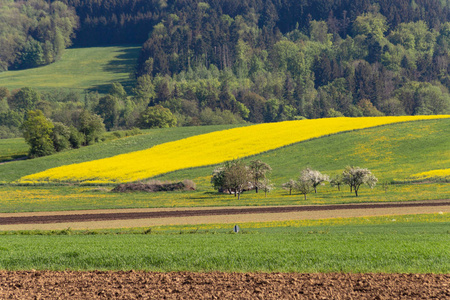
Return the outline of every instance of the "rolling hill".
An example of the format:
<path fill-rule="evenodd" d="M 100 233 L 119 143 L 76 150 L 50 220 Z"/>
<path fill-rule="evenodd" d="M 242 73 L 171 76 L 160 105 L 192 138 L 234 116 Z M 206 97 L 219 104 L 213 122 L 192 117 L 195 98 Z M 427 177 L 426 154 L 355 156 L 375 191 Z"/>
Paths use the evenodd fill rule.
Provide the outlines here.
<path fill-rule="evenodd" d="M 67 49 L 60 60 L 52 64 L 42 67 L 32 69 L 13 71 L 9 71 L 0 73 L 0 85 L 9 89 L 17 89 L 27 86 L 38 90 L 61 89 L 73 89 L 81 91 L 88 90 L 95 90 L 101 92 L 106 92 L 112 82 L 120 82 L 123 86 L 128 87 L 132 85 L 133 81 L 130 75 L 134 70 L 140 47 L 136 46 L 113 46 L 111 47 L 102 47 L 80 48 Z"/>

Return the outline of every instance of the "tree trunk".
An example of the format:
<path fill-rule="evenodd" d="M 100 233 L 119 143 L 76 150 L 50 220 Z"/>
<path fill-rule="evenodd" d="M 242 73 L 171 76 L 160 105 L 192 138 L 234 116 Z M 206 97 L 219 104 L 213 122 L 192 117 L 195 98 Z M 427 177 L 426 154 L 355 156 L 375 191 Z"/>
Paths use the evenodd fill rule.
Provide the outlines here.
<path fill-rule="evenodd" d="M 255 190 L 257 194 L 258 192 L 258 187 L 259 186 L 255 185 Z"/>
<path fill-rule="evenodd" d="M 305 192 L 304 197 L 306 201 L 307 199 L 307 194 Z"/>
<path fill-rule="evenodd" d="M 238 200 L 240 200 L 240 193 L 238 193 Z"/>

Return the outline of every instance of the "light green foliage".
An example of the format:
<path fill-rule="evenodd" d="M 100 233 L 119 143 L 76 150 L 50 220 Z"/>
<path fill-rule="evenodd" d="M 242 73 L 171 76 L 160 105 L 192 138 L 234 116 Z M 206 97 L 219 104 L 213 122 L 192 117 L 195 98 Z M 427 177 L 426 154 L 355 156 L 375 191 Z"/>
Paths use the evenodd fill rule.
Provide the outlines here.
<path fill-rule="evenodd" d="M 78 130 L 84 135 L 84 145 L 90 145 L 99 141 L 105 131 L 105 126 L 101 117 L 95 114 L 93 114 L 86 110 L 83 110 L 79 117 L 80 121 Z"/>
<path fill-rule="evenodd" d="M 300 77 L 305 75 L 309 73 L 309 68 L 308 68 L 304 53 L 297 44 L 286 40 L 284 40 L 279 42 L 274 45 L 274 54 L 276 57 L 276 62 L 280 71 L 288 71 L 295 77 Z"/>
<path fill-rule="evenodd" d="M 40 110 L 34 111 L 29 111 L 23 124 L 21 128 L 26 142 L 30 145 L 29 156 L 32 157 L 36 157 L 45 156 L 53 153 L 54 151 L 53 143 L 51 138 L 53 130 L 53 125 L 51 121 L 46 118 Z"/>
<path fill-rule="evenodd" d="M 380 43 L 384 38 L 384 34 L 388 28 L 386 23 L 386 19 L 383 15 L 379 14 L 375 14 L 368 12 L 370 13 L 365 13 L 357 17 L 353 25 L 353 30 L 357 36 L 359 34 L 364 35 L 368 35 L 370 34 L 375 37 Z"/>
<path fill-rule="evenodd" d="M 160 104 L 155 106 L 149 107 L 143 112 L 142 112 L 140 117 L 138 121 L 140 128 L 165 128 L 172 127 L 176 126 L 177 122 L 176 117 L 174 117 L 170 110 L 161 106 Z"/>
<path fill-rule="evenodd" d="M 401 23 L 396 29 L 392 31 L 388 37 L 390 41 L 394 44 L 398 45 L 402 45 L 405 49 L 410 50 L 415 50 L 423 53 L 427 52 L 431 53 L 434 48 L 436 42 L 436 38 L 439 33 L 434 30 L 430 30 L 427 24 L 423 21 L 416 21 L 418 22 L 405 23 Z"/>
<path fill-rule="evenodd" d="M 311 40 L 319 42 L 324 44 L 328 46 L 331 46 L 331 42 L 332 34 L 328 34 L 328 26 L 326 22 L 324 21 L 316 21 L 314 20 L 310 22 L 310 34 Z"/>
<path fill-rule="evenodd" d="M 112 84 L 110 90 L 109 89 L 109 94 L 118 98 L 121 100 L 125 100 L 127 96 L 127 94 L 123 87 L 119 82 L 116 82 Z"/>
<path fill-rule="evenodd" d="M 110 129 L 115 128 L 118 126 L 120 114 L 120 107 L 119 98 L 115 95 L 108 94 L 107 96 L 101 97 L 95 111 L 98 115 L 102 117 L 105 125 L 106 129 Z"/>
<path fill-rule="evenodd" d="M 53 143 L 53 144 L 55 151 L 59 152 L 64 150 L 70 148 L 71 145 L 70 142 L 71 133 L 70 128 L 59 122 L 55 122 L 53 123 L 54 127 L 51 136 Z"/>
<path fill-rule="evenodd" d="M 422 115 L 426 115 L 444 113 L 444 114 L 450 112 L 450 95 L 444 92 L 437 86 L 435 86 L 430 83 L 413 81 L 404 85 L 404 86 L 397 90 L 395 94 L 397 99 L 402 102 L 407 114 Z M 412 108 L 416 105 L 416 109 Z"/>

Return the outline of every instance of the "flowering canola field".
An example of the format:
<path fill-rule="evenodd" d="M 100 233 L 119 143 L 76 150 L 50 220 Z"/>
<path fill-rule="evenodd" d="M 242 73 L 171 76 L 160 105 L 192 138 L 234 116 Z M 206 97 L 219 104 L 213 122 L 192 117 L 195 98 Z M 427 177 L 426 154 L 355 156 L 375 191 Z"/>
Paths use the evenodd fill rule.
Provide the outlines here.
<path fill-rule="evenodd" d="M 42 172 L 22 177 L 18 182 L 25 183 L 66 182 L 95 183 L 110 183 L 129 182 L 143 180 L 157 175 L 182 169 L 218 164 L 230 160 L 253 155 L 303 141 L 341 132 L 407 121 L 446 118 L 450 118 L 450 114 L 437 116 L 410 116 L 390 117 L 336 118 L 290 121 L 275 123 L 267 123 L 208 133 L 158 145 L 148 149 L 129 153 L 103 159 L 53 168 Z"/>
<path fill-rule="evenodd" d="M 409 178 L 416 180 L 436 179 L 446 179 L 450 180 L 450 169 L 441 169 L 437 170 L 433 170 L 416 174 L 413 175 Z"/>

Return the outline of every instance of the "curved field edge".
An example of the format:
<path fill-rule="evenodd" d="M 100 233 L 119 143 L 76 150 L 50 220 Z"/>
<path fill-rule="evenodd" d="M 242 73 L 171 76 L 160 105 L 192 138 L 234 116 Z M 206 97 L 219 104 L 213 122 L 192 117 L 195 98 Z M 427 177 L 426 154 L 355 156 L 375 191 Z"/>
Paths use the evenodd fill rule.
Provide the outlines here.
<path fill-rule="evenodd" d="M 448 169 L 442 169 L 432 170 L 415 174 L 412 175 L 406 180 L 417 181 L 419 182 L 427 180 L 438 181 L 450 182 L 450 168 L 446 168 Z"/>
<path fill-rule="evenodd" d="M 181 139 L 191 136 L 210 132 L 214 131 L 227 129 L 243 125 L 215 125 L 209 126 L 185 127 L 143 130 L 143 134 L 135 136 L 122 138 L 76 149 L 66 151 L 43 157 L 20 161 L 6 163 L 0 166 L 0 183 L 9 183 L 15 181 L 24 176 L 68 164 L 73 164 L 110 157 L 125 153 L 147 149 L 159 144 Z M 0 149 L 6 149 L 10 148 L 11 140 L 0 140 Z M 17 143 L 22 145 L 25 143 L 20 143 L 19 139 L 13 139 Z"/>
<path fill-rule="evenodd" d="M 441 116 L 414 116 L 392 117 L 340 118 L 293 121 L 260 124 L 246 127 L 241 127 L 199 135 L 176 141 L 158 145 L 149 149 L 120 155 L 114 157 L 56 168 L 23 177 L 18 181 L 22 183 L 73 182 L 93 184 L 127 182 L 142 180 L 177 170 L 217 164 L 233 159 L 246 157 L 294 144 L 303 141 L 347 131 L 361 129 L 402 122 L 446 118 L 450 116 L 443 115 Z"/>

